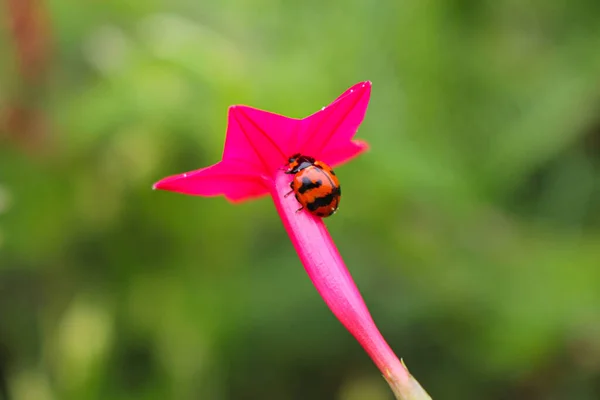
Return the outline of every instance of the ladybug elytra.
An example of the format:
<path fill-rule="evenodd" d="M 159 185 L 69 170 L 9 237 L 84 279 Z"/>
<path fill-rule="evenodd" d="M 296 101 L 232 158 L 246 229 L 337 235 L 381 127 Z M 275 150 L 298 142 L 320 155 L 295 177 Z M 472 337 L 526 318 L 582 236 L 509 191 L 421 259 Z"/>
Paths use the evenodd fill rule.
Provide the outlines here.
<path fill-rule="evenodd" d="M 288 165 L 287 174 L 294 174 L 294 178 L 290 184 L 292 191 L 286 194 L 286 197 L 292 193 L 294 193 L 297 200 L 302 206 L 298 211 L 305 209 L 315 216 L 322 217 L 327 217 L 335 213 L 339 205 L 341 194 L 340 184 L 332 168 L 323 162 L 317 161 L 313 158 L 305 155 L 296 154 L 288 159 Z"/>

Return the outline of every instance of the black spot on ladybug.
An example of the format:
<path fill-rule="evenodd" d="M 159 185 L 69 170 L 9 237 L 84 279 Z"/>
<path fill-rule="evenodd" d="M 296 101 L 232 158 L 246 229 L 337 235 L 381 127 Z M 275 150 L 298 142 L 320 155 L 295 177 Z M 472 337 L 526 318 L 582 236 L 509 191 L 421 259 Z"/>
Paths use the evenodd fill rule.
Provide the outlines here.
<path fill-rule="evenodd" d="M 307 204 L 307 209 L 308 207 L 309 211 L 314 211 L 321 207 L 325 207 L 330 205 L 333 201 L 336 196 L 336 194 L 335 193 L 331 193 L 325 196 L 316 198 L 313 202 Z"/>
<path fill-rule="evenodd" d="M 323 185 L 322 184 L 322 180 L 317 180 L 313 181 L 309 178 L 307 177 L 303 177 L 302 180 L 302 184 L 298 190 L 299 193 L 302 194 L 312 189 L 318 188 Z"/>

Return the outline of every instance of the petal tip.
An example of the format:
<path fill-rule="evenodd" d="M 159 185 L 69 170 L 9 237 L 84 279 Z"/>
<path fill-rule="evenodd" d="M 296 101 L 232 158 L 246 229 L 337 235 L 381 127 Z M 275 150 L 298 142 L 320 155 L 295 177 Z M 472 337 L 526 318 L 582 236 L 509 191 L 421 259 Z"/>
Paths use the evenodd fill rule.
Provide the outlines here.
<path fill-rule="evenodd" d="M 371 89 L 372 85 L 372 81 L 364 81 L 355 84 L 344 92 L 344 93 L 337 98 L 336 101 L 348 96 L 348 97 L 353 96 L 370 96 Z"/>
<path fill-rule="evenodd" d="M 162 190 L 164 188 L 163 183 L 164 180 L 160 180 L 152 185 L 152 190 Z"/>
<path fill-rule="evenodd" d="M 361 152 L 364 152 L 370 150 L 370 145 L 365 141 L 361 140 L 357 139 L 359 140 L 353 140 L 353 143 L 359 148 Z"/>
<path fill-rule="evenodd" d="M 360 88 L 362 89 L 370 92 L 370 91 L 372 87 L 372 82 L 370 81 L 365 81 L 360 84 Z"/>

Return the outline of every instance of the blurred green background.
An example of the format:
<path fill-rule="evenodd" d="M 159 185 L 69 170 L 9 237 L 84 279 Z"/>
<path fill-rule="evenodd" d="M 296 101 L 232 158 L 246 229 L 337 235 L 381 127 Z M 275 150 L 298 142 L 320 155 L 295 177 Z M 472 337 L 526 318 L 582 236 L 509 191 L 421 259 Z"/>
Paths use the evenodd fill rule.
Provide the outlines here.
<path fill-rule="evenodd" d="M 397 0 L 295 1 L 287 0 L 157 1 L 1 0 L 0 5 L 0 305 L 0 400 L 138 399 L 290 399 L 385 400 L 393 397 L 376 367 L 325 306 L 308 279 L 268 198 L 233 206 L 221 198 L 199 198 L 150 190 L 161 177 L 210 165 L 221 157 L 228 105 L 242 103 L 298 118 L 313 113 L 361 79 L 374 82 L 370 109 L 357 136 L 371 143 L 371 151 L 337 170 L 344 189 L 341 210 L 326 222 L 382 333 L 434 399 L 600 399 L 600 4 L 597 0 L 549 1 Z"/>

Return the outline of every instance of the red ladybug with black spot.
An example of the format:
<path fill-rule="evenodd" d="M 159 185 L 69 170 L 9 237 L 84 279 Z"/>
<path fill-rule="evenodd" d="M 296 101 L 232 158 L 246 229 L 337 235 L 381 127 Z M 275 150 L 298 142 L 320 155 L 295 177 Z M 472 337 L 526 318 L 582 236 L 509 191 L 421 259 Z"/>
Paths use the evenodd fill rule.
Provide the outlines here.
<path fill-rule="evenodd" d="M 288 165 L 287 174 L 294 174 L 294 178 L 290 184 L 292 191 L 286 194 L 286 197 L 294 192 L 296 200 L 303 206 L 298 211 L 305 209 L 317 217 L 326 217 L 330 216 L 336 212 L 339 205 L 341 194 L 340 184 L 333 169 L 328 165 L 321 161 L 317 161 L 312 157 L 300 154 L 295 154 L 288 159 Z"/>

